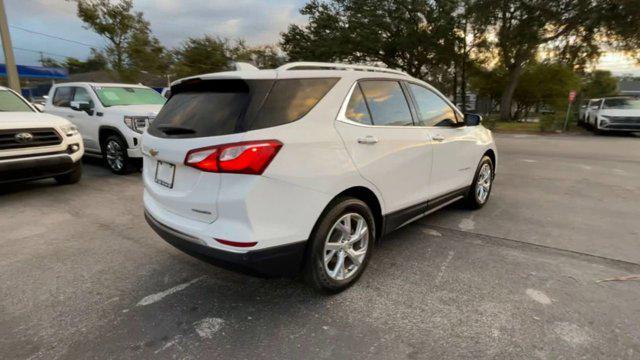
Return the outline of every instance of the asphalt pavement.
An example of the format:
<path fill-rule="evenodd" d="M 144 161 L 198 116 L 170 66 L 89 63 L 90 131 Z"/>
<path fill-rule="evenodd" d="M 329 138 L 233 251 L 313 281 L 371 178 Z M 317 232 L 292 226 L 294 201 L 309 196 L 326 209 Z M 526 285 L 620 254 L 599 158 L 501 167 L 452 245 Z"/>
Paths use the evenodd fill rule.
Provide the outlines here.
<path fill-rule="evenodd" d="M 143 222 L 140 175 L 113 176 L 96 161 L 85 163 L 85 178 L 77 185 L 59 187 L 49 180 L 0 187 L 0 359 L 138 359 L 143 358 L 176 359 L 220 358 L 227 359 L 344 359 L 351 358 L 398 359 L 516 358 L 521 359 L 640 358 L 640 281 L 597 281 L 640 273 L 640 138 L 622 137 L 498 135 L 499 167 L 492 198 L 483 210 L 472 212 L 455 205 L 394 232 L 377 247 L 371 264 L 357 285 L 335 297 L 316 294 L 298 279 L 258 279 L 216 268 L 186 255 L 166 244 Z"/>

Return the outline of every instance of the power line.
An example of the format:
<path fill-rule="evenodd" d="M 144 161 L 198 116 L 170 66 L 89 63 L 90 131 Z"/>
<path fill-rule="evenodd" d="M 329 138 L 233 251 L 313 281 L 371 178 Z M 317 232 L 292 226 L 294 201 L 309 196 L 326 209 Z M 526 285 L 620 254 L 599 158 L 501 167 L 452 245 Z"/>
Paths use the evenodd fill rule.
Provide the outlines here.
<path fill-rule="evenodd" d="M 88 44 L 78 41 L 61 37 L 44 33 L 39 32 L 13 25 L 10 25 L 10 27 L 17 29 L 34 34 L 35 34 L 51 38 L 69 42 L 88 47 L 93 48 L 97 46 Z"/>
<path fill-rule="evenodd" d="M 44 54 L 52 56 L 60 57 L 65 58 L 70 58 L 71 56 L 53 53 L 37 50 L 23 48 L 14 46 L 13 49 L 18 50 L 30 52 L 40 54 Z"/>

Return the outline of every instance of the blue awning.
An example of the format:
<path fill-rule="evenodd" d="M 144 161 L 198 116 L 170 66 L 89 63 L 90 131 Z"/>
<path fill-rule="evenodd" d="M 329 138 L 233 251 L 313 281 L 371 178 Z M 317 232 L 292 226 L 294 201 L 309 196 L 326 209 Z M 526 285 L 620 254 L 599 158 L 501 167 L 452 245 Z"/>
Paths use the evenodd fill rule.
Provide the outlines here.
<path fill-rule="evenodd" d="M 39 79 L 59 79 L 61 80 L 68 79 L 68 70 L 65 68 L 43 67 L 39 66 L 35 66 L 17 65 L 18 74 L 20 78 Z M 7 76 L 5 64 L 0 64 L 0 77 L 5 77 Z"/>

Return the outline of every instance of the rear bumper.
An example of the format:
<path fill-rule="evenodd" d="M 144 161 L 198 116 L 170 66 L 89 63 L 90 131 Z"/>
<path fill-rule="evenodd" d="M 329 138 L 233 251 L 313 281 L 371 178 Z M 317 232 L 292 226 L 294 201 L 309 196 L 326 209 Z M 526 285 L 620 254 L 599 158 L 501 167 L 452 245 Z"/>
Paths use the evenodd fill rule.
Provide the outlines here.
<path fill-rule="evenodd" d="M 71 156 L 63 152 L 62 154 L 58 154 L 45 156 L 38 156 L 6 160 L 0 159 L 0 183 L 34 180 L 57 176 L 66 174 L 74 170 L 78 165 Z"/>
<path fill-rule="evenodd" d="M 228 269 L 252 275 L 264 277 L 294 276 L 299 272 L 302 266 L 306 241 L 240 253 L 230 252 L 209 247 L 200 240 L 171 228 L 161 223 L 145 211 L 145 219 L 158 235 L 178 249 L 190 255 L 217 266 Z"/>

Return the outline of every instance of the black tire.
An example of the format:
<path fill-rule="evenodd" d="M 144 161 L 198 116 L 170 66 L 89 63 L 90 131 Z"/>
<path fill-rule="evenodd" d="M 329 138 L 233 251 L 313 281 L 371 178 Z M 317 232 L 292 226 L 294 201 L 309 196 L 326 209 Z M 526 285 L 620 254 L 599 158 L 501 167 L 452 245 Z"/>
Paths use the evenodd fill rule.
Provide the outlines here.
<path fill-rule="evenodd" d="M 102 151 L 104 163 L 114 174 L 121 175 L 129 174 L 135 170 L 135 166 L 127 154 L 127 143 L 118 135 L 109 135 L 104 141 L 102 145 Z"/>
<path fill-rule="evenodd" d="M 467 207 L 474 209 L 478 209 L 484 206 L 488 202 L 490 197 L 493 184 L 494 175 L 494 170 L 495 168 L 493 162 L 490 157 L 485 155 L 481 160 L 476 170 L 473 182 L 465 200 Z M 486 164 L 490 167 L 490 178 L 487 193 L 483 200 L 480 196 L 477 189 L 481 186 L 478 181 L 480 176 L 481 171 Z"/>
<path fill-rule="evenodd" d="M 329 294 L 334 294 L 343 291 L 355 283 L 363 273 L 371 257 L 374 244 L 376 240 L 376 231 L 374 217 L 369 207 L 362 201 L 358 199 L 349 197 L 335 199 L 319 220 L 310 238 L 305 261 L 304 274 L 305 280 L 316 289 Z M 359 266 L 353 270 L 353 273 L 344 279 L 340 280 L 336 280 L 330 276 L 324 262 L 325 252 L 325 243 L 336 223 L 348 214 L 353 214 L 357 214 L 365 221 L 368 228 L 368 238 L 363 260 Z M 348 255 L 342 254 L 344 258 L 344 264 L 350 261 L 350 266 L 354 266 L 355 264 Z M 338 255 L 334 255 L 337 259 Z"/>
<path fill-rule="evenodd" d="M 80 162 L 78 162 L 72 171 L 66 174 L 61 175 L 53 177 L 58 184 L 65 185 L 74 184 L 79 182 L 82 176 L 82 166 Z"/>

